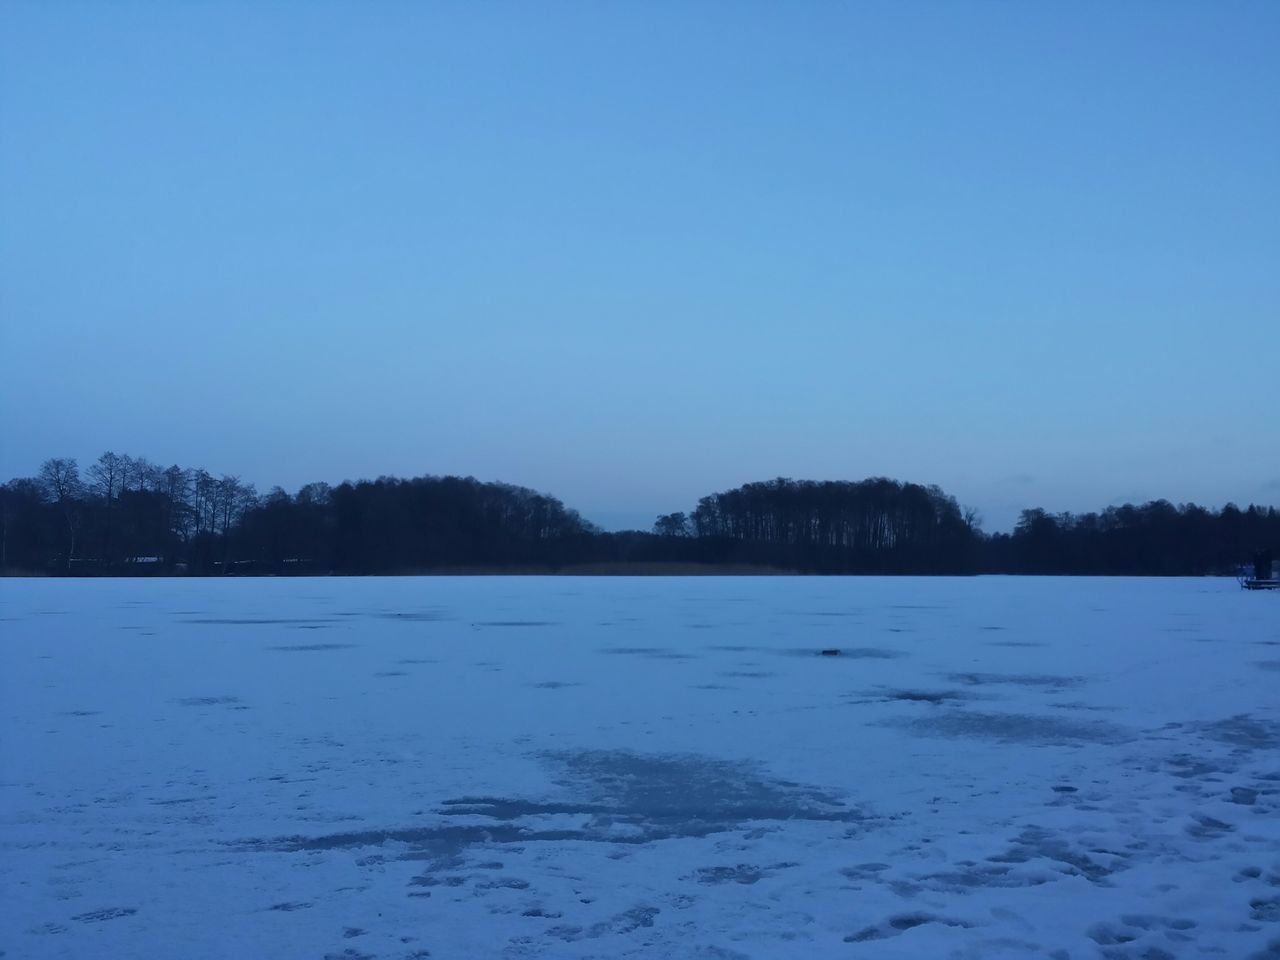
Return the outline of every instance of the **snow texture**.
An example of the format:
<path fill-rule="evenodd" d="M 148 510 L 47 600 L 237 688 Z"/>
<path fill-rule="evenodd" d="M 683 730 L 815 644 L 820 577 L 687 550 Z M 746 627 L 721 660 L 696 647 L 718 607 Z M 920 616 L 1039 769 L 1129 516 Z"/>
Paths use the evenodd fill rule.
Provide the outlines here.
<path fill-rule="evenodd" d="M 9 958 L 665 958 L 1093 958 L 1280 958 L 1280 596 L 1239 592 L 1233 580 L 792 578 L 408 578 L 404 579 L 16 580 L 0 581 L 0 955 Z"/>

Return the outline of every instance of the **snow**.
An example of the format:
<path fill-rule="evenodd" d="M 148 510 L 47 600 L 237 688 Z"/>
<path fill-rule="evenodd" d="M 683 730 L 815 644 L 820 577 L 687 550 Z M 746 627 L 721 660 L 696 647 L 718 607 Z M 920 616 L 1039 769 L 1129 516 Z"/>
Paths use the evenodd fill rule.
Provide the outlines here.
<path fill-rule="evenodd" d="M 1277 957 L 1280 945 L 1280 596 L 1241 592 L 1233 580 L 797 578 L 408 578 L 402 579 L 0 580 L 0 950 L 6 958 L 319 958 L 658 957 L 720 958 Z"/>

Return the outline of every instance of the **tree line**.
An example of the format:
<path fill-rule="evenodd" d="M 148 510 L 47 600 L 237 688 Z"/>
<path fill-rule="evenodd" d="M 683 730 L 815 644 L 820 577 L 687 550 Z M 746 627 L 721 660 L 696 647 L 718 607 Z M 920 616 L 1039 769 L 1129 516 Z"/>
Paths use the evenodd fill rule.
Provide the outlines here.
<path fill-rule="evenodd" d="M 519 486 L 448 475 L 307 484 L 293 495 L 276 486 L 264 494 L 239 478 L 107 452 L 84 469 L 72 458 L 47 459 L 34 477 L 14 479 L 0 486 L 0 568 L 9 573 L 65 575 L 175 575 L 393 574 L 442 570 L 552 570 L 596 565 L 625 570 L 644 565 L 744 566 L 814 573 L 1192 575 L 1226 573 L 1260 549 L 1280 547 L 1280 514 L 1272 507 L 1226 505 L 1221 510 L 1157 501 L 1077 515 L 1025 510 L 1012 534 L 984 534 L 976 515 L 938 488 L 877 477 L 855 482 L 775 479 L 701 497 L 692 511 L 661 515 L 651 531 L 603 532 L 554 497 Z"/>
<path fill-rule="evenodd" d="M 554 498 L 520 487 L 455 477 L 381 478 L 331 487 L 324 483 L 309 483 L 292 496 L 277 486 L 263 495 L 237 477 L 177 466 L 161 467 L 141 458 L 106 452 L 82 472 L 74 458 L 47 459 L 35 477 L 14 479 L 0 487 L 0 566 L 8 570 L 76 575 L 173 574 L 391 573 L 451 565 L 538 565 L 571 557 L 570 544 L 590 537 L 599 531 Z"/>
<path fill-rule="evenodd" d="M 781 478 L 703 497 L 691 514 L 677 513 L 658 517 L 653 531 L 662 538 L 692 538 L 725 560 L 756 562 L 820 572 L 911 573 L 971 572 L 977 568 L 982 540 L 974 512 L 964 510 L 939 488 L 874 477 L 860 482 L 830 481 L 798 481 Z"/>
<path fill-rule="evenodd" d="M 1084 514 L 1050 514 L 1041 509 L 1023 510 L 1013 533 L 988 537 L 986 545 L 986 566 L 994 572 L 1083 575 L 1205 575 L 1231 573 L 1259 552 L 1280 547 L 1280 512 L 1276 508 L 1250 505 L 1243 510 L 1231 503 L 1216 511 L 1190 503 L 1176 506 L 1165 499 L 1138 505 L 1127 504 Z"/>

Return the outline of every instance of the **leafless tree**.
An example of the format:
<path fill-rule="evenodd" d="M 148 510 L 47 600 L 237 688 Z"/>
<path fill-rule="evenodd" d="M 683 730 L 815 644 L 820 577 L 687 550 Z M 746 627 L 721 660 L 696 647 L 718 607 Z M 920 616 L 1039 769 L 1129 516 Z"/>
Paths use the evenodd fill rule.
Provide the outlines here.
<path fill-rule="evenodd" d="M 77 461 L 73 458 L 50 458 L 40 466 L 39 481 L 47 497 L 57 503 L 66 522 L 69 538 L 66 566 L 69 572 L 75 555 L 76 541 L 82 519 L 80 500 L 84 492 L 84 486 L 80 476 Z"/>
<path fill-rule="evenodd" d="M 131 458 L 107 450 L 88 469 L 91 491 L 103 499 L 105 506 L 104 516 L 105 558 L 108 563 L 114 559 L 114 533 L 115 505 L 124 484 L 127 469 Z"/>
<path fill-rule="evenodd" d="M 674 537 L 688 537 L 691 531 L 689 517 L 683 511 L 659 516 L 654 524 L 653 531 L 657 536 Z"/>

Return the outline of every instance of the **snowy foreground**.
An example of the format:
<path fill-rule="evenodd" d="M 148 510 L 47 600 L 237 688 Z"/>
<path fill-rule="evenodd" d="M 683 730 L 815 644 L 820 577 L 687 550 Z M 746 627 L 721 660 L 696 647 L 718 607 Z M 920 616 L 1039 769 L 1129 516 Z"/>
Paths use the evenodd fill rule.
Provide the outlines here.
<path fill-rule="evenodd" d="M 714 579 L 437 578 L 423 579 L 0 581 L 0 954 L 7 958 L 899 958 L 1280 958 L 1280 596 L 1242 593 L 1231 580 L 718 578 Z"/>

